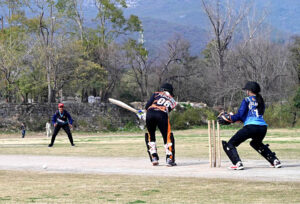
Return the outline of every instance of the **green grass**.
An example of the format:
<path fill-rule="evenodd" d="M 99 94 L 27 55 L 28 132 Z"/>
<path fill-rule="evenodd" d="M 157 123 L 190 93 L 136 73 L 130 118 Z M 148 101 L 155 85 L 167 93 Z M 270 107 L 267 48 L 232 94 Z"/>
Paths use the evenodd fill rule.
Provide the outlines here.
<path fill-rule="evenodd" d="M 66 174 L 39 172 L 0 171 L 0 203 L 123 203 L 300 203 L 300 182 L 264 182 L 239 180 L 187 178 L 159 177 L 147 176 L 104 175 L 90 174 Z M 144 141 L 144 133 L 140 132 L 134 133 L 75 133 L 74 138 L 77 148 L 71 147 L 65 134 L 59 134 L 53 148 L 46 147 L 50 140 L 41 133 L 28 133 L 26 139 L 21 139 L 19 134 L 0 134 L 0 154 L 59 155 L 69 156 L 128 157 L 148 157 Z M 176 142 L 176 157 L 201 158 L 208 159 L 208 138 L 206 129 L 192 129 L 184 131 L 174 131 Z M 300 129 L 270 129 L 265 140 L 280 159 L 300 159 Z M 249 140 L 238 147 L 242 159 L 263 159 L 249 145 Z M 227 140 L 238 130 L 234 129 L 222 129 L 221 133 L 222 139 Z M 164 150 L 161 135 L 157 132 L 157 139 L 159 154 L 164 156 Z M 229 159 L 223 154 L 223 159 Z"/>
<path fill-rule="evenodd" d="M 7 203 L 26 203 L 30 202 L 43 203 L 300 203 L 300 183 L 284 182 L 265 182 L 243 181 L 220 179 L 181 178 L 163 177 L 135 176 L 115 175 L 95 175 L 73 174 L 60 174 L 38 173 L 11 171 L 0 171 L 0 202 Z"/>
<path fill-rule="evenodd" d="M 88 133 L 82 134 L 74 133 L 74 140 L 77 148 L 71 148 L 67 137 L 63 131 L 60 135 L 58 135 L 53 148 L 47 148 L 51 138 L 47 138 L 41 133 L 29 133 L 25 139 L 20 138 L 18 134 L 0 134 L 0 154 L 15 154 L 46 155 L 84 156 L 101 156 L 118 157 L 122 156 L 131 157 L 147 157 L 147 154 L 145 145 L 143 132 L 135 133 Z M 192 129 L 183 131 L 174 131 L 176 147 L 176 157 L 204 158 L 208 158 L 208 138 L 206 129 Z M 270 148 L 274 151 L 280 159 L 300 159 L 300 130 L 296 129 L 270 129 L 264 141 L 264 142 L 270 144 Z M 242 159 L 248 158 L 251 159 L 261 159 L 257 152 L 252 149 L 249 144 L 249 140 L 239 146 L 238 150 Z M 224 140 L 228 140 L 237 130 L 222 129 L 220 137 Z M 161 135 L 157 131 L 157 141 L 159 154 L 164 155 L 163 141 Z M 227 159 L 223 153 L 223 159 Z"/>

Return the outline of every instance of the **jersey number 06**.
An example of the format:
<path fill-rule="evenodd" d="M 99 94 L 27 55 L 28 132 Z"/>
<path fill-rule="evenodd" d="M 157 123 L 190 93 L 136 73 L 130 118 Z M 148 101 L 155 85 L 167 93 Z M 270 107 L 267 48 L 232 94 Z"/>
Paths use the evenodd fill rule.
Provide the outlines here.
<path fill-rule="evenodd" d="M 169 101 L 164 98 L 160 98 L 157 102 L 157 104 L 163 106 L 167 107 L 167 108 L 171 106 L 170 101 Z"/>

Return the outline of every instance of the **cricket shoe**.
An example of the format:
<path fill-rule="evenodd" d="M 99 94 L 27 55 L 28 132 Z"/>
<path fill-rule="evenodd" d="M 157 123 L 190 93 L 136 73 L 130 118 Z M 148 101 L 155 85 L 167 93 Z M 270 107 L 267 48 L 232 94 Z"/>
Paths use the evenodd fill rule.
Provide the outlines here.
<path fill-rule="evenodd" d="M 159 163 L 157 157 L 153 157 L 152 160 L 152 165 L 155 166 L 159 165 Z"/>
<path fill-rule="evenodd" d="M 273 163 L 273 164 L 270 165 L 270 167 L 275 168 L 281 168 L 282 166 L 281 162 L 277 159 L 275 159 Z"/>
<path fill-rule="evenodd" d="M 235 170 L 243 170 L 244 169 L 243 165 L 241 161 L 239 161 L 239 163 L 238 161 L 236 165 L 231 165 L 233 166 L 228 167 L 228 169 Z"/>
<path fill-rule="evenodd" d="M 177 165 L 172 159 L 168 158 L 166 162 L 166 166 L 168 167 L 177 166 Z"/>

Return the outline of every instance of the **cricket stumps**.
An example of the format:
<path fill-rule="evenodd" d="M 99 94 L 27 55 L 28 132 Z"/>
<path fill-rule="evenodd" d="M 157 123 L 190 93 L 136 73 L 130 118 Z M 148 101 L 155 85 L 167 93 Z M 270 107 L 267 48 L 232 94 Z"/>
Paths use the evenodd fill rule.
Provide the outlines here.
<path fill-rule="evenodd" d="M 221 148 L 220 129 L 220 124 L 217 122 L 213 120 L 208 120 L 208 135 L 209 153 L 209 164 L 211 168 L 214 167 L 221 167 Z M 217 131 L 217 136 L 216 134 Z M 217 129 L 216 127 L 217 125 Z"/>

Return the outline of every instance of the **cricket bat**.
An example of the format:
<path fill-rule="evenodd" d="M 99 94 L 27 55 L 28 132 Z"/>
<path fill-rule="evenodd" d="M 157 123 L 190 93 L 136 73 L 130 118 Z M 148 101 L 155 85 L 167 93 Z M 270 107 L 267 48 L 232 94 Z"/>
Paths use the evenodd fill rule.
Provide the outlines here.
<path fill-rule="evenodd" d="M 137 110 L 121 101 L 114 99 L 110 98 L 108 99 L 110 103 L 114 104 L 128 110 L 137 114 L 138 112 L 138 110 Z"/>

